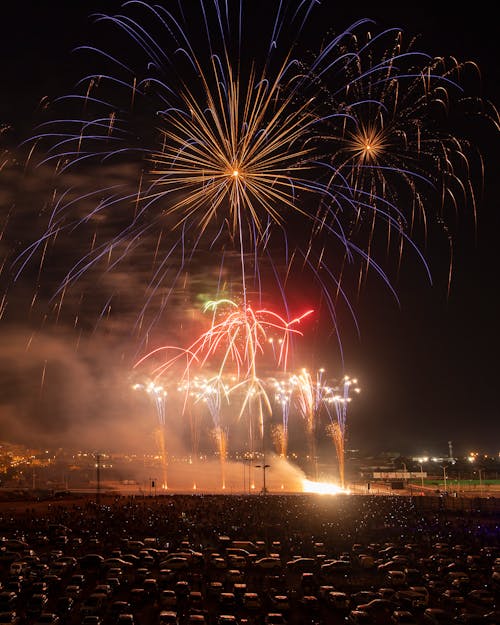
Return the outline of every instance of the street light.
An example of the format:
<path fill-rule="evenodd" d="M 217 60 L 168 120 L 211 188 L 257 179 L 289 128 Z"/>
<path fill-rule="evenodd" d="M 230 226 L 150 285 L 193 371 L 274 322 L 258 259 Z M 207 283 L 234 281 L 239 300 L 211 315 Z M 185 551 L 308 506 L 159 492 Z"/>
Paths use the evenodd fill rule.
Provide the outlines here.
<path fill-rule="evenodd" d="M 96 503 L 99 508 L 101 499 L 100 497 L 101 491 L 101 471 L 100 473 L 101 465 L 101 454 L 97 452 L 95 456 L 96 458 L 96 466 L 95 464 L 96 472 Z"/>
<path fill-rule="evenodd" d="M 483 469 L 478 469 L 479 479 L 479 483 L 480 495 L 482 498 L 483 493 L 483 489 L 482 476 Z"/>
<path fill-rule="evenodd" d="M 447 466 L 445 465 L 442 466 L 443 471 L 444 487 L 444 492 L 447 493 L 447 477 L 446 472 Z"/>
<path fill-rule="evenodd" d="M 424 488 L 424 477 L 423 466 L 420 462 L 419 467 L 420 465 L 421 480 L 421 482 L 422 492 Z"/>
<path fill-rule="evenodd" d="M 263 486 L 262 493 L 265 494 L 267 493 L 266 482 L 266 469 L 270 467 L 270 465 L 268 464 L 264 464 L 260 465 L 255 465 L 256 468 L 262 468 L 263 470 Z"/>
<path fill-rule="evenodd" d="M 403 478 L 403 483 L 405 486 L 406 488 L 406 484 L 407 480 L 406 481 L 407 469 L 406 465 L 403 461 L 402 463 L 403 471 L 404 471 Z"/>

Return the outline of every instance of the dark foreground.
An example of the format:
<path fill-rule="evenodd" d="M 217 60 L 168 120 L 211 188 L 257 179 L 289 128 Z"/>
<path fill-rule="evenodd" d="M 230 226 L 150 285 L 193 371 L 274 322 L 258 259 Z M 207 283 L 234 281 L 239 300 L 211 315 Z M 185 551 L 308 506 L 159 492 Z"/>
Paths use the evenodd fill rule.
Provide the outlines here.
<path fill-rule="evenodd" d="M 0 530 L 2 534 L 0 612 L 16 612 L 9 623 L 39 623 L 41 612 L 56 615 L 44 618 L 46 625 L 159 625 L 167 622 L 215 625 L 254 623 L 258 625 L 324 623 L 431 623 L 436 609 L 451 623 L 499 623 L 500 561 L 500 499 L 452 501 L 437 497 L 277 495 L 266 496 L 170 495 L 159 497 L 84 497 L 54 501 L 5 501 L 0 504 Z M 88 599 L 96 592 L 105 596 L 92 607 Z M 27 563 L 14 572 L 16 561 Z"/>

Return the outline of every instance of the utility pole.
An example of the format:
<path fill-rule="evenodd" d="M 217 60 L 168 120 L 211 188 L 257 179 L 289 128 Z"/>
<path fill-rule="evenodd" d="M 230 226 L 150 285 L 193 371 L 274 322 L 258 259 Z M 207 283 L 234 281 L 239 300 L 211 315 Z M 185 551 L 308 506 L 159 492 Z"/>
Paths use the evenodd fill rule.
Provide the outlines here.
<path fill-rule="evenodd" d="M 268 464 L 263 463 L 262 465 L 255 465 L 257 469 L 258 468 L 262 468 L 263 470 L 263 485 L 262 492 L 264 495 L 267 494 L 266 479 L 266 469 L 270 467 L 270 465 Z"/>
<path fill-rule="evenodd" d="M 97 506 L 100 506 L 101 493 L 100 472 L 100 468 L 101 454 L 97 453 L 96 456 L 96 502 Z"/>

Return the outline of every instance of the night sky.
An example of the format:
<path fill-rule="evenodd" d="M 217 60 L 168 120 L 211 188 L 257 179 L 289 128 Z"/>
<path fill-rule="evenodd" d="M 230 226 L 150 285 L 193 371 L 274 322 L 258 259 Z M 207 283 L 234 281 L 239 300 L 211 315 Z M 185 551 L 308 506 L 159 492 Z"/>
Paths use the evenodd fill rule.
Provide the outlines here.
<path fill-rule="evenodd" d="M 60 316 L 49 302 L 52 287 L 66 272 L 62 260 L 74 254 L 75 239 L 59 240 L 59 253 L 48 258 L 40 271 L 36 261 L 12 284 L 11 260 L 43 230 L 55 181 L 49 167 L 26 167 L 26 148 L 19 145 L 34 133 L 34 127 L 43 116 L 45 103 L 69 92 L 84 71 L 72 49 L 93 39 L 92 12 L 118 12 L 121 2 L 72 2 L 62 0 L 10 3 L 2 10 L 0 126 L 5 128 L 0 138 L 0 152 L 8 162 L 0 174 L 1 287 L 6 294 L 1 310 L 5 309 L 0 325 L 0 439 L 32 445 L 149 446 L 152 424 L 143 416 L 151 408 L 130 391 L 131 363 L 144 351 L 131 330 L 136 320 L 133 301 L 142 286 L 141 259 L 111 278 L 117 282 L 106 287 L 124 292 L 111 321 L 97 331 L 95 322 L 102 309 L 105 278 L 89 273 L 81 287 L 69 292 Z M 484 194 L 477 200 L 477 228 L 470 207 L 461 207 L 446 225 L 454 240 L 453 274 L 448 295 L 448 240 L 439 229 L 430 225 L 428 242 L 417 240 L 427 260 L 434 281 L 430 284 L 423 266 L 414 255 L 405 256 L 398 277 L 392 262 L 391 277 L 400 305 L 380 280 L 372 274 L 358 295 L 353 284 L 350 296 L 359 328 L 359 336 L 345 306 L 339 306 L 338 317 L 345 365 L 341 365 L 337 341 L 326 320 L 303 325 L 310 368 L 325 366 L 333 378 L 345 373 L 357 378 L 362 391 L 350 405 L 348 421 L 348 446 L 368 452 L 399 451 L 404 454 L 448 455 L 448 440 L 457 456 L 475 450 L 491 453 L 499 452 L 498 365 L 498 320 L 500 316 L 498 284 L 499 181 L 499 134 L 482 126 L 477 138 L 485 163 Z M 482 12 L 457 13 L 454 4 L 424 3 L 387 8 L 375 3 L 339 3 L 323 0 L 319 23 L 340 31 L 359 18 L 371 18 L 382 27 L 401 27 L 408 36 L 419 36 L 418 48 L 434 56 L 444 55 L 477 62 L 483 75 L 482 96 L 500 106 L 498 22 Z M 68 184 L 85 188 L 131 182 L 137 172 L 123 164 L 72 173 Z M 173 298 L 168 323 L 168 339 L 182 337 L 190 320 L 196 318 L 195 303 L 180 295 Z M 191 295 L 207 287 L 192 280 Z M 247 18 L 258 24 L 258 9 Z M 102 298 L 92 300 L 93 285 Z M 35 307 L 29 309 L 36 291 Z M 308 44 L 314 47 L 312 32 Z"/>

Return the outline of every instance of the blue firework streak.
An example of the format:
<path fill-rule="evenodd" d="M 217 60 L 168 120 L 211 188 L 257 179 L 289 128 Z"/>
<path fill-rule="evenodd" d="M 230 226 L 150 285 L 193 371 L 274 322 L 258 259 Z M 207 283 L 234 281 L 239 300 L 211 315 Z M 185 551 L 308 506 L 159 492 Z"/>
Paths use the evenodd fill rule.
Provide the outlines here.
<path fill-rule="evenodd" d="M 161 386 L 153 382 L 149 382 L 146 384 L 140 384 L 138 383 L 133 385 L 134 390 L 144 390 L 149 396 L 156 409 L 158 420 L 158 424 L 161 426 L 165 426 L 166 422 L 167 391 Z"/>
<path fill-rule="evenodd" d="M 30 142 L 42 151 L 41 165 L 53 164 L 61 176 L 92 164 L 137 163 L 140 171 L 133 193 L 118 186 L 98 188 L 75 199 L 68 190 L 54 205 L 45 233 L 17 259 L 19 271 L 52 240 L 91 228 L 96 231 L 89 248 L 67 272 L 56 293 L 60 296 L 93 267 L 106 272 L 121 269 L 146 249 L 151 265 L 137 323 L 146 334 L 167 313 L 167 305 L 186 273 L 205 275 L 208 261 L 219 266 L 219 290 L 232 284 L 242 291 L 244 305 L 251 290 L 261 294 L 272 280 L 286 302 L 298 271 L 306 271 L 318 287 L 336 325 L 336 304 L 340 296 L 354 315 L 343 283 L 351 266 L 361 275 L 371 267 L 397 296 L 379 260 L 374 243 L 377 227 L 383 224 L 389 243 L 396 239 L 399 251 L 406 242 L 428 267 L 413 240 L 412 229 L 416 215 L 427 220 L 427 193 L 448 197 L 457 203 L 458 162 L 467 167 L 467 142 L 439 129 L 436 104 L 442 113 L 456 97 L 464 101 L 458 63 L 451 67 L 418 51 L 402 51 L 401 32 L 396 28 L 369 35 L 374 23 L 364 18 L 333 37 L 325 35 L 315 54 L 298 50 L 317 0 L 278 3 L 261 16 L 258 34 L 254 24 L 246 30 L 246 2 L 200 1 L 196 12 L 185 13 L 182 3 L 166 2 L 163 7 L 133 0 L 123 4 L 123 14 L 94 16 L 120 52 L 89 44 L 79 49 L 99 65 L 80 80 L 75 92 L 54 102 L 64 107 L 65 115 L 42 124 Z M 114 222 L 114 234 L 96 225 Z M 492 108 L 485 115 L 496 125 L 496 111 Z M 474 194 L 462 185 L 462 196 Z"/>

